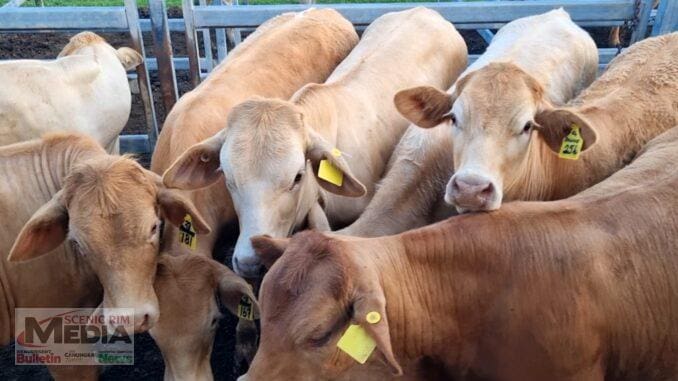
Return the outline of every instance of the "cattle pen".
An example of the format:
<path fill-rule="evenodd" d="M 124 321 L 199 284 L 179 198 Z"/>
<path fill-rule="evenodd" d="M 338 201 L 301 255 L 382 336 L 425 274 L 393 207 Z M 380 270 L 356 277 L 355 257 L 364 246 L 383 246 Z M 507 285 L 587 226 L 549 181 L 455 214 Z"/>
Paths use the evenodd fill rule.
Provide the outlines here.
<path fill-rule="evenodd" d="M 132 105 L 141 111 L 137 116 L 144 129 L 126 129 L 120 137 L 120 153 L 139 155 L 140 162 L 146 167 L 146 159 L 153 153 L 167 115 L 184 93 L 199 86 L 221 62 L 257 28 L 271 18 L 287 12 L 298 12 L 313 8 L 333 8 L 351 23 L 360 34 L 378 18 L 388 13 L 406 10 L 415 7 L 426 7 L 438 12 L 467 38 L 469 34 L 485 45 L 477 44 L 474 52 L 469 51 L 469 65 L 480 57 L 478 46 L 487 46 L 501 27 L 516 19 L 544 13 L 561 7 L 568 12 L 574 22 L 591 33 L 592 28 L 602 32 L 595 39 L 598 46 L 599 75 L 614 58 L 630 45 L 649 37 L 675 32 L 678 28 L 678 0 L 662 0 L 657 8 L 653 10 L 653 0 L 445 0 L 441 1 L 413 0 L 366 0 L 362 3 L 351 0 L 310 0 L 315 4 L 301 4 L 302 0 L 245 0 L 104 0 L 117 5 L 82 6 L 77 0 L 63 0 L 66 5 L 48 0 L 0 0 L 0 42 L 5 36 L 53 34 L 70 35 L 83 30 L 124 35 L 132 46 L 144 59 L 142 64 L 127 72 L 127 79 L 137 103 Z M 114 366 L 106 369 L 99 379 L 105 380 L 124 379 L 161 379 L 163 370 L 163 358 L 158 347 L 147 333 L 136 340 L 135 367 Z M 244 362 L 233 364 L 235 341 L 234 335 L 236 318 L 225 312 L 214 339 L 211 363 L 216 380 L 235 381 Z M 14 343 L 11 352 L 0 350 L 0 379 L 18 380 L 31 379 L 49 379 L 46 369 L 34 367 L 2 369 L 6 365 L 14 365 Z M 233 252 L 234 233 L 223 229 L 213 251 L 225 256 Z M 627 33 L 623 44 L 617 47 L 600 43 L 608 29 L 619 26 Z M 215 295 L 218 308 L 223 308 L 219 296 Z M 0 62 L 6 59 L 0 45 Z"/>
<path fill-rule="evenodd" d="M 139 19 L 136 0 L 124 0 L 124 7 L 19 7 L 23 1 L 11 0 L 0 9 L 0 32 L 33 31 L 75 31 L 79 30 L 122 31 L 129 33 L 133 46 L 147 59 L 130 77 L 132 81 L 137 81 L 144 108 L 147 133 L 142 135 L 122 135 L 121 140 L 122 152 L 139 153 L 151 153 L 161 124 L 156 115 L 153 98 L 158 96 L 168 111 L 178 98 L 176 71 L 188 70 L 192 86 L 196 86 L 212 68 L 227 56 L 229 41 L 231 46 L 240 42 L 243 34 L 257 27 L 270 18 L 281 13 L 299 11 L 313 7 L 327 7 L 336 9 L 357 27 L 365 26 L 385 13 L 421 6 L 436 10 L 460 30 L 478 30 L 487 42 L 492 38 L 492 31 L 515 19 L 561 7 L 570 13 L 574 21 L 583 27 L 602 27 L 625 26 L 631 30 L 630 44 L 649 35 L 658 35 L 675 29 L 678 22 L 678 1 L 662 1 L 658 10 L 652 11 L 652 0 L 550 0 L 390 3 L 362 3 L 247 5 L 223 5 L 218 1 L 204 1 L 182 0 L 183 19 L 168 18 L 165 0 L 148 0 L 149 19 Z M 170 32 L 184 32 L 188 56 L 173 57 Z M 142 36 L 144 32 L 151 32 L 155 57 L 146 57 Z M 604 66 L 618 53 L 616 48 L 600 48 L 600 65 Z M 157 71 L 160 84 L 159 94 L 152 93 L 148 71 Z M 214 29 L 216 54 L 213 56 L 209 29 Z M 470 62 L 476 59 L 478 55 L 471 55 Z M 202 36 L 200 47 L 198 36 Z"/>

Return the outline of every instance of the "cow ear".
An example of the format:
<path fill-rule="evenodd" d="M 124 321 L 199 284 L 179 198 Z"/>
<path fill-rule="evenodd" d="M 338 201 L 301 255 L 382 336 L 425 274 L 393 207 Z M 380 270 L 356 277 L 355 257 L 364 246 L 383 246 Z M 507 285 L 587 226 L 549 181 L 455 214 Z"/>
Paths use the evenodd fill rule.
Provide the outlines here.
<path fill-rule="evenodd" d="M 339 195 L 349 197 L 363 197 L 366 193 L 366 188 L 352 173 L 340 150 L 334 149 L 319 135 L 311 130 L 309 133 L 309 140 L 306 152 L 306 157 L 310 160 L 314 174 L 319 185 L 328 192 Z M 324 159 L 335 169 L 339 171 L 341 180 L 340 185 L 319 176 L 320 166 Z"/>
<path fill-rule="evenodd" d="M 282 255 L 288 246 L 290 239 L 288 238 L 273 238 L 267 235 L 261 235 L 257 236 L 254 236 L 250 238 L 253 248 L 257 256 L 261 261 L 262 264 L 269 270 L 273 265 Z"/>
<path fill-rule="evenodd" d="M 380 285 L 372 284 L 369 289 L 360 291 L 354 298 L 353 303 L 353 321 L 357 322 L 375 340 L 377 347 L 383 355 L 393 374 L 397 376 L 403 375 L 402 369 L 393 352 L 389 330 L 388 318 L 386 313 L 385 302 L 385 297 Z"/>
<path fill-rule="evenodd" d="M 223 173 L 220 167 L 220 152 L 225 140 L 225 130 L 191 147 L 180 156 L 166 171 L 163 176 L 163 182 L 166 187 L 188 190 L 203 188 L 211 185 L 218 181 L 223 179 Z"/>
<path fill-rule="evenodd" d="M 160 187 L 158 191 L 157 199 L 163 216 L 169 220 L 174 225 L 178 227 L 182 225 L 187 214 L 191 217 L 192 223 L 195 229 L 198 234 L 208 234 L 212 231 L 209 225 L 195 207 L 192 202 L 178 191 Z"/>
<path fill-rule="evenodd" d="M 548 147 L 555 153 L 559 153 L 563 140 L 572 130 L 573 126 L 578 126 L 583 140 L 582 153 L 592 147 L 597 141 L 597 134 L 585 117 L 574 111 L 563 108 L 547 108 L 537 113 L 535 117 L 535 121 L 538 125 L 538 131 L 541 137 Z"/>
<path fill-rule="evenodd" d="M 133 69 L 139 65 L 143 62 L 143 57 L 136 50 L 126 47 L 122 47 L 116 50 L 116 54 L 121 63 L 126 71 Z"/>
<path fill-rule="evenodd" d="M 54 195 L 52 199 L 42 206 L 29 220 L 24 226 L 16 239 L 7 259 L 12 262 L 32 259 L 48 253 L 56 248 L 63 243 L 67 235 L 69 219 L 68 212 L 62 201 L 62 190 Z"/>
<path fill-rule="evenodd" d="M 238 276 L 225 266 L 213 261 L 215 268 L 215 276 L 218 287 L 219 296 L 223 305 L 231 311 L 234 315 L 238 316 L 238 307 L 245 296 L 251 303 L 252 313 L 253 319 L 259 319 L 259 307 L 251 286 L 242 278 Z"/>
<path fill-rule="evenodd" d="M 449 94 L 430 86 L 421 86 L 400 91 L 395 95 L 394 100 L 395 105 L 400 114 L 414 124 L 423 128 L 431 128 L 451 119 L 451 111 L 454 101 L 453 96 Z"/>

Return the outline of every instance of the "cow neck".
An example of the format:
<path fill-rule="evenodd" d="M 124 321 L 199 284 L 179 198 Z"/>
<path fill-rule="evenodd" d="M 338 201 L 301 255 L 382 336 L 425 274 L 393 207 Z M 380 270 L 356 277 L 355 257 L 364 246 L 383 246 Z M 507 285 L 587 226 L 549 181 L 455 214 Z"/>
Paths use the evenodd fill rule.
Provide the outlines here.
<path fill-rule="evenodd" d="M 51 199 L 61 188 L 64 180 L 74 165 L 79 161 L 103 153 L 101 149 L 93 151 L 79 148 L 76 144 L 68 146 L 64 149 L 50 149 L 49 145 L 42 144 L 27 155 L 16 154 L 14 162 L 10 164 L 16 168 L 23 168 L 34 174 L 35 190 L 30 193 L 30 197 L 37 201 L 35 210 Z M 0 260 L 0 305 L 5 312 L 0 314 L 2 316 L 6 313 L 12 323 L 6 325 L 2 324 L 0 328 L 5 332 L 0 332 L 0 345 L 8 342 L 13 336 L 14 309 L 20 307 L 16 305 L 12 292 L 6 270 Z M 91 272 L 87 266 L 83 271 Z M 22 164 L 21 162 L 27 163 L 27 165 Z"/>
<path fill-rule="evenodd" d="M 447 221 L 399 235 L 378 239 L 388 243 L 379 250 L 380 254 L 369 256 L 378 269 L 386 299 L 387 314 L 395 356 L 406 366 L 411 362 L 426 357 L 461 366 L 469 366 L 473 360 L 473 345 L 482 319 L 486 310 L 492 306 L 494 297 L 499 294 L 508 271 L 509 257 L 503 245 L 497 245 L 495 239 L 489 240 L 489 236 L 497 237 L 494 229 L 500 230 L 489 215 L 457 216 Z"/>

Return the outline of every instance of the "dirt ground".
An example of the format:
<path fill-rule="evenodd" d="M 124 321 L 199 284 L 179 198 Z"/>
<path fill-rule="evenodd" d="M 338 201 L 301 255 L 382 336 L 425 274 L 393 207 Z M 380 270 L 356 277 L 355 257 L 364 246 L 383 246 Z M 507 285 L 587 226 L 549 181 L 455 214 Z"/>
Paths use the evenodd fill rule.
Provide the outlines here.
<path fill-rule="evenodd" d="M 0 34 L 0 59 L 50 59 L 55 57 L 74 33 L 10 33 Z M 162 380 L 164 369 L 163 361 L 160 352 L 148 334 L 135 336 L 135 366 L 112 366 L 105 370 L 102 376 L 102 380 Z M 234 369 L 233 363 L 235 322 L 235 318 L 227 317 L 221 321 L 215 343 L 211 361 L 216 381 L 233 381 L 244 369 Z M 50 376 L 44 367 L 36 366 L 14 366 L 14 347 L 0 348 L 0 380 L 49 380 Z M 143 107 L 139 96 L 135 94 L 133 98 L 132 113 L 123 134 L 146 133 Z M 215 257 L 230 266 L 230 254 L 238 232 L 228 231 L 222 235 L 215 251 Z M 475 31 L 461 31 L 472 55 L 482 53 L 486 47 L 485 43 Z M 156 75 L 151 74 L 151 78 L 158 121 L 161 126 L 167 112 L 159 99 L 160 90 Z M 175 57 L 186 56 L 185 40 L 182 33 L 172 33 L 171 37 L 173 44 Z M 129 45 L 129 37 L 123 33 L 100 33 L 115 47 Z M 590 32 L 600 47 L 607 47 L 608 28 L 590 28 Z M 187 72 L 178 72 L 177 79 L 180 95 L 190 90 Z M 150 36 L 143 36 L 148 57 L 154 55 Z M 181 17 L 180 9 L 170 9 L 170 17 Z M 141 161 L 148 166 L 148 157 L 142 157 Z"/>

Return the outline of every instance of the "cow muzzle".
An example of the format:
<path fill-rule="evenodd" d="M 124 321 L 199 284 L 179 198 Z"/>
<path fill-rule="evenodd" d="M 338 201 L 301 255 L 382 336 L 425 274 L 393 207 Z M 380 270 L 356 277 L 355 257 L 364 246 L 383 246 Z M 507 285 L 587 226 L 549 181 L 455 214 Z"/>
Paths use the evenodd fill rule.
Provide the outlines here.
<path fill-rule="evenodd" d="M 446 188 L 445 201 L 450 204 L 456 207 L 459 213 L 473 212 L 478 211 L 488 211 L 498 209 L 501 204 L 502 195 L 501 190 L 494 181 L 485 176 L 475 174 L 463 173 L 459 173 L 452 176 Z"/>

